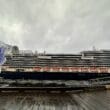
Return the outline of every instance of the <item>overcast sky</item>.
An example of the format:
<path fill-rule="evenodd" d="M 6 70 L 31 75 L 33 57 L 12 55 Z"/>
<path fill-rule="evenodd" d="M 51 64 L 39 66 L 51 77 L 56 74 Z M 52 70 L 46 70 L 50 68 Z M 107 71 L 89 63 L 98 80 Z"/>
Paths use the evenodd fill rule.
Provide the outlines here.
<path fill-rule="evenodd" d="M 56 52 L 63 53 L 73 53 L 78 52 L 84 50 L 92 49 L 93 45 L 94 46 L 98 49 L 110 49 L 110 0 L 0 0 L 0 41 L 13 45 L 17 45 L 22 49 L 30 49 L 34 50 L 43 51 L 45 50 L 50 53 Z"/>

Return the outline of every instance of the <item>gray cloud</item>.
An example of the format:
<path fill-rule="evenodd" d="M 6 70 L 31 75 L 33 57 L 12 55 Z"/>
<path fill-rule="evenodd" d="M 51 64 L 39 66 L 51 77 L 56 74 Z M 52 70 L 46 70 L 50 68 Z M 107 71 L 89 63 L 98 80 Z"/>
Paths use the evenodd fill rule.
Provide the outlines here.
<path fill-rule="evenodd" d="M 110 6 L 109 8 L 110 1 L 108 0 L 55 0 L 0 0 L 0 40 L 10 44 L 17 45 L 22 49 L 29 49 L 41 51 L 45 50 L 49 52 L 72 53 L 81 51 L 82 50 L 86 49 L 90 49 L 94 46 L 99 49 L 110 49 L 110 43 L 109 45 L 110 37 Z"/>

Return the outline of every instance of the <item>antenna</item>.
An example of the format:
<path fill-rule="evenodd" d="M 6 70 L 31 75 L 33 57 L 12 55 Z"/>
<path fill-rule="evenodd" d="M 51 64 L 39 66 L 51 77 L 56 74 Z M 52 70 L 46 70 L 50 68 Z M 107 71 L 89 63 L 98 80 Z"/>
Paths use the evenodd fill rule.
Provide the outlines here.
<path fill-rule="evenodd" d="M 93 46 L 93 51 L 96 51 L 97 50 L 95 46 Z"/>
<path fill-rule="evenodd" d="M 45 56 L 46 52 L 44 49 L 44 54 Z"/>

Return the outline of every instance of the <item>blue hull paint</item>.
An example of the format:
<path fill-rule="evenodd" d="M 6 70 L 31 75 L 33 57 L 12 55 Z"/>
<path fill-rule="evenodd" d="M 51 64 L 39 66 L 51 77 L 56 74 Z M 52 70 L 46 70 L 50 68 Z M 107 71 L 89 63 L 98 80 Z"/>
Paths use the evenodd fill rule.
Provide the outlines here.
<path fill-rule="evenodd" d="M 100 74 L 94 73 L 66 73 L 68 72 L 63 73 L 53 72 L 55 73 L 41 72 L 29 72 L 31 73 L 25 72 L 2 72 L 1 74 L 0 72 L 0 77 L 3 77 L 5 79 L 27 79 L 42 80 L 84 80 L 91 79 L 99 77 L 105 77 L 110 76 L 110 74 L 108 73 L 98 73 Z"/>

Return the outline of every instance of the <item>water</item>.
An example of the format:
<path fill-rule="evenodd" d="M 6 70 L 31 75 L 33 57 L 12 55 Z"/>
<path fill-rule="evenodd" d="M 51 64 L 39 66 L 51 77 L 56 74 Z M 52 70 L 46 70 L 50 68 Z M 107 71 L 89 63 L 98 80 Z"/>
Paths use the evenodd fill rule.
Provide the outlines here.
<path fill-rule="evenodd" d="M 87 92 L 69 93 L 53 93 L 39 92 L 21 93 L 0 93 L 0 110 L 110 110 L 110 91 L 97 91 L 93 92 Z"/>

